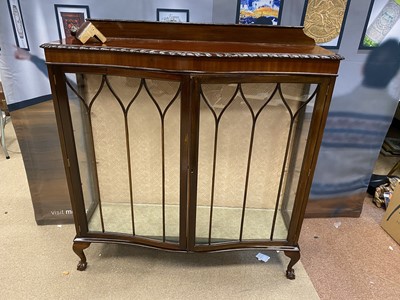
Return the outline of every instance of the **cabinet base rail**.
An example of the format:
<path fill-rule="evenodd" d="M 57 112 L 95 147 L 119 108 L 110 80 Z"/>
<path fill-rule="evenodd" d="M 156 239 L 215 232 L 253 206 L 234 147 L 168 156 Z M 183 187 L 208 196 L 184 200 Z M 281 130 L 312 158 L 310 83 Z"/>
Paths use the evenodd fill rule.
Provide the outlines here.
<path fill-rule="evenodd" d="M 297 246 L 265 246 L 263 247 L 253 247 L 256 248 L 262 248 L 268 251 L 283 251 L 286 256 L 290 258 L 290 262 L 289 263 L 286 270 L 286 277 L 291 280 L 295 280 L 295 272 L 293 267 L 300 259 L 300 248 Z M 90 246 L 91 242 L 89 242 L 78 240 L 73 241 L 73 250 L 80 259 L 77 266 L 77 270 L 82 271 L 86 270 L 88 264 L 86 256 L 84 250 Z M 214 252 L 231 251 L 236 250 L 253 249 L 244 247 L 242 248 L 231 249 L 215 250 L 209 250 Z M 103 241 L 92 241 L 95 242 L 109 243 L 122 244 L 132 244 L 132 243 L 117 241 Z M 159 248 L 146 245 L 135 244 L 135 245 L 150 248 L 160 249 Z M 182 250 L 178 250 L 178 252 L 192 252 L 194 251 Z M 176 250 L 165 250 L 170 251 L 176 252 Z"/>

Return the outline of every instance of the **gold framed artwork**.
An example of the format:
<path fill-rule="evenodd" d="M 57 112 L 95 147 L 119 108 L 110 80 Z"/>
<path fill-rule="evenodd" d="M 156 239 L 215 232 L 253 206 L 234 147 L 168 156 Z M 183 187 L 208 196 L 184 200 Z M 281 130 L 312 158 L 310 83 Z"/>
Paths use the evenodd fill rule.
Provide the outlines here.
<path fill-rule="evenodd" d="M 304 27 L 305 34 L 314 39 L 317 44 L 325 48 L 338 49 L 340 45 L 348 10 L 350 4 L 350 0 L 332 0 L 328 1 L 312 0 L 306 0 L 305 2 L 303 14 L 301 23 Z"/>

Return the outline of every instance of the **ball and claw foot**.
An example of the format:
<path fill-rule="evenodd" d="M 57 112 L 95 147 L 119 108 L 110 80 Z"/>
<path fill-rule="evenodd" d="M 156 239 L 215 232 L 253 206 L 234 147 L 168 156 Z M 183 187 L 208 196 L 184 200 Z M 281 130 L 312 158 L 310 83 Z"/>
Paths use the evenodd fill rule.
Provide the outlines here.
<path fill-rule="evenodd" d="M 87 262 L 86 257 L 83 251 L 85 249 L 89 247 L 90 243 L 84 242 L 74 242 L 73 245 L 73 251 L 79 256 L 80 260 L 77 266 L 77 270 L 82 271 L 84 271 L 87 267 Z"/>
<path fill-rule="evenodd" d="M 289 269 L 291 270 L 287 270 L 286 273 L 286 277 L 291 280 L 294 280 L 295 278 L 295 273 L 294 269 Z"/>
<path fill-rule="evenodd" d="M 295 272 L 293 268 L 294 265 L 299 261 L 300 257 L 300 251 L 284 251 L 284 254 L 291 259 L 287 267 L 286 273 L 286 277 L 290 280 L 294 280 L 295 278 Z"/>
<path fill-rule="evenodd" d="M 84 262 L 80 261 L 77 266 L 77 270 L 82 271 L 86 270 L 87 266 L 87 262 Z"/>

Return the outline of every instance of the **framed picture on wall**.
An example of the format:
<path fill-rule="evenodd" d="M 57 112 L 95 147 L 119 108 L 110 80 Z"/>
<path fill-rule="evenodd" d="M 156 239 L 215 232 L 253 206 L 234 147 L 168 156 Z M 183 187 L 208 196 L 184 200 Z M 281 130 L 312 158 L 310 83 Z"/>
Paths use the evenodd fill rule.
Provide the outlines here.
<path fill-rule="evenodd" d="M 8 5 L 11 19 L 13 27 L 16 43 L 17 46 L 28 51 L 30 50 L 23 19 L 20 5 L 19 0 L 8 0 Z"/>
<path fill-rule="evenodd" d="M 339 49 L 344 29 L 350 2 L 350 0 L 332 0 L 328 1 L 312 0 L 306 0 L 304 7 L 301 24 L 304 28 L 304 33 L 314 39 L 317 44 L 325 48 L 334 49 Z"/>
<path fill-rule="evenodd" d="M 90 18 L 89 6 L 79 5 L 66 5 L 54 4 L 58 28 L 59 38 L 68 40 L 74 38 L 71 34 L 71 28 L 74 26 L 79 27 L 85 22 L 86 18 Z"/>
<path fill-rule="evenodd" d="M 157 21 L 166 22 L 173 22 L 182 23 L 189 22 L 189 10 L 187 9 L 170 9 L 158 8 L 157 11 Z"/>
<path fill-rule="evenodd" d="M 275 25 L 280 25 L 283 4 L 283 0 L 238 0 L 237 7 L 237 12 L 236 23 L 243 24 L 254 24 Z"/>
<path fill-rule="evenodd" d="M 392 38 L 399 39 L 400 31 L 400 0 L 372 0 L 369 9 L 363 32 L 360 42 L 359 49 L 370 49 L 379 46 L 384 41 Z"/>

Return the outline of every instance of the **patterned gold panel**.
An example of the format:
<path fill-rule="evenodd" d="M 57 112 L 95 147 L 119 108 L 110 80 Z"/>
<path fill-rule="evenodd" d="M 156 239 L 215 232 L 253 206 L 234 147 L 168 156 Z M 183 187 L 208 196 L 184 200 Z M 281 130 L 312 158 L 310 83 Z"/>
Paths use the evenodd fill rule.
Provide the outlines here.
<path fill-rule="evenodd" d="M 348 0 L 331 0 L 327 1 L 313 0 L 308 0 L 307 9 L 304 24 L 304 32 L 318 43 L 325 43 L 330 41 L 339 36 L 341 29 L 346 8 Z"/>

